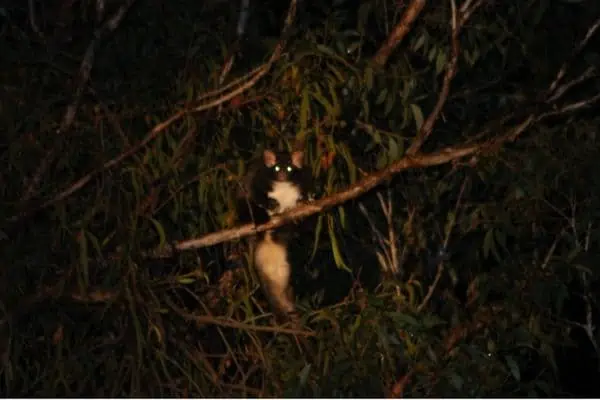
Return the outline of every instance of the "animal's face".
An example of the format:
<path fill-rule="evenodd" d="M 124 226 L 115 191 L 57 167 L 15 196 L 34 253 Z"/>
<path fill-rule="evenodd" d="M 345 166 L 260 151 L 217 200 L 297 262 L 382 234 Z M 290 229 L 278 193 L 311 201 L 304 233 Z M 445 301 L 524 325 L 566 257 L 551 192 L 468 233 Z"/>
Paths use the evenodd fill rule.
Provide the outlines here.
<path fill-rule="evenodd" d="M 299 151 L 295 151 L 291 153 L 277 153 L 270 150 L 265 150 L 263 154 L 264 163 L 269 172 L 270 177 L 274 181 L 285 182 L 294 180 L 294 176 L 303 168 L 303 152 Z"/>

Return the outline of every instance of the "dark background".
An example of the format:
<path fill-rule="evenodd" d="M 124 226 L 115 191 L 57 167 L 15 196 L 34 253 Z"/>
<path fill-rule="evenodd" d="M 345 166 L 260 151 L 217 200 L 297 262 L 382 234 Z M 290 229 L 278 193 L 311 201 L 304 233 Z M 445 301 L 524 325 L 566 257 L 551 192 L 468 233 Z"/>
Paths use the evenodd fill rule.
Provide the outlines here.
<path fill-rule="evenodd" d="M 474 155 L 439 165 L 406 169 L 368 193 L 297 223 L 293 248 L 294 284 L 302 320 L 301 326 L 279 325 L 272 319 L 248 260 L 245 241 L 232 241 L 205 248 L 158 256 L 150 250 L 236 225 L 234 194 L 247 165 L 264 147 L 290 148 L 299 140 L 304 143 L 318 198 L 333 194 L 366 175 L 401 159 L 438 99 L 451 50 L 451 2 L 427 3 L 383 67 L 372 60 L 411 5 L 410 1 L 300 1 L 292 24 L 285 31 L 285 50 L 260 80 L 220 105 L 185 114 L 147 140 L 154 127 L 184 109 L 207 104 L 241 85 L 225 86 L 268 60 L 281 36 L 289 3 L 282 1 L 251 1 L 241 35 L 236 31 L 244 2 L 218 1 L 33 0 L 29 2 L 0 2 L 0 190 L 0 391 L 7 396 L 242 396 L 371 397 L 375 396 L 482 397 L 598 396 L 599 360 L 598 252 L 600 248 L 598 156 L 599 26 L 600 6 L 597 1 L 482 1 L 461 30 L 457 71 L 441 114 L 421 151 L 426 154 L 471 143 L 489 143 Z M 533 118 L 516 140 L 488 145 L 528 119 Z M 381 203 L 394 206 L 389 219 Z M 396 263 L 385 256 L 396 250 Z"/>

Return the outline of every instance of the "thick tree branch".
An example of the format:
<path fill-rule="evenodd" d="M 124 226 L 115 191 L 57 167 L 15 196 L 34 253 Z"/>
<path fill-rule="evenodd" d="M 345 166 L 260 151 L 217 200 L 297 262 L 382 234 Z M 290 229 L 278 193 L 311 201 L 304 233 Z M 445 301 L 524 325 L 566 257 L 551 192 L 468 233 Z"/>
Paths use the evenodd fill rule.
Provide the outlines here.
<path fill-rule="evenodd" d="M 414 22 L 420 14 L 426 2 L 425 0 L 413 0 L 409 5 L 404 13 L 402 18 L 398 24 L 392 29 L 392 31 L 384 43 L 379 49 L 372 60 L 373 64 L 379 67 L 383 67 L 386 63 L 394 49 L 399 45 L 410 30 Z"/>
<path fill-rule="evenodd" d="M 431 154 L 417 154 L 410 156 L 406 156 L 387 167 L 364 178 L 345 190 L 313 202 L 301 205 L 283 214 L 274 217 L 267 223 L 257 226 L 253 224 L 247 224 L 206 235 L 198 239 L 187 240 L 176 243 L 174 247 L 178 250 L 187 250 L 210 246 L 220 243 L 248 236 L 284 225 L 294 220 L 301 219 L 320 212 L 358 197 L 374 188 L 401 171 L 411 168 L 418 168 L 439 165 L 473 154 L 497 148 L 498 144 L 515 139 L 534 119 L 529 117 L 523 124 L 519 125 L 518 130 L 511 129 L 505 135 L 482 142 L 446 148 Z M 154 254 L 161 254 L 160 249 Z"/>

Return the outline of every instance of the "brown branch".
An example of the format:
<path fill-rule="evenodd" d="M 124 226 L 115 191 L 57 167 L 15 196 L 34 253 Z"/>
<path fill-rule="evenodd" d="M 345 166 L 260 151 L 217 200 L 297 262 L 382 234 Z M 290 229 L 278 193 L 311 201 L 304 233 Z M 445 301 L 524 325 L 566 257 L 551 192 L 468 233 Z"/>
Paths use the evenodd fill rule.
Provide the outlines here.
<path fill-rule="evenodd" d="M 238 329 L 289 334 L 293 335 L 308 336 L 314 336 L 317 334 L 312 331 L 286 328 L 275 326 L 265 326 L 250 324 L 223 317 L 217 317 L 209 315 L 197 315 L 188 313 L 172 304 L 171 302 L 168 302 L 175 312 L 186 320 L 193 321 L 199 324 L 208 324 Z"/>
<path fill-rule="evenodd" d="M 570 57 L 564 61 L 561 67 L 557 73 L 555 80 L 551 84 L 547 93 L 551 93 L 555 92 L 558 86 L 566 74 L 568 70 L 570 64 L 573 59 L 583 50 L 600 26 L 600 16 L 592 24 L 588 29 L 585 36 L 574 50 Z"/>
<path fill-rule="evenodd" d="M 202 324 L 208 324 L 239 329 L 267 332 L 281 333 L 293 335 L 308 336 L 315 336 L 316 332 L 273 326 L 265 326 L 249 324 L 226 318 L 207 316 L 196 316 L 189 314 L 186 319 Z"/>
<path fill-rule="evenodd" d="M 173 249 L 180 251 L 212 246 L 220 243 L 234 240 L 279 227 L 296 220 L 302 219 L 358 197 L 371 190 L 401 171 L 412 168 L 419 168 L 440 165 L 471 155 L 482 153 L 489 154 L 498 150 L 504 143 L 514 141 L 520 135 L 534 122 L 540 121 L 549 115 L 545 114 L 538 116 L 531 114 L 525 118 L 516 126 L 499 136 L 477 142 L 447 147 L 434 153 L 408 155 L 379 171 L 373 173 L 365 177 L 345 190 L 315 201 L 303 204 L 287 212 L 271 218 L 269 222 L 257 226 L 253 224 L 246 224 L 208 234 L 200 238 L 176 242 L 172 248 L 168 246 L 151 250 L 147 255 L 153 257 L 167 257 L 171 255 Z"/>
<path fill-rule="evenodd" d="M 426 2 L 425 0 L 413 0 L 408 6 L 404 13 L 402 18 L 398 24 L 394 27 L 384 43 L 378 50 L 372 60 L 372 63 L 378 67 L 383 67 L 386 63 L 394 49 L 399 45 L 410 30 L 414 22 L 421 12 Z"/>
<path fill-rule="evenodd" d="M 205 101 L 201 104 L 193 107 L 190 111 L 193 112 L 198 112 L 205 111 L 212 108 L 217 107 L 222 104 L 236 97 L 242 93 L 246 91 L 252 87 L 270 70 L 271 64 L 267 63 L 257 69 L 257 72 L 247 81 L 228 93 L 222 95 L 213 100 L 209 101 Z"/>
<path fill-rule="evenodd" d="M 411 368 L 408 372 L 400 377 L 397 382 L 395 382 L 390 391 L 390 398 L 398 398 L 403 396 L 404 390 L 406 386 L 410 381 L 415 372 L 415 368 Z"/>
<path fill-rule="evenodd" d="M 461 205 L 462 200 L 468 179 L 468 176 L 463 182 L 461 186 L 452 217 L 451 223 L 450 225 L 444 241 L 443 246 L 444 251 L 446 251 L 449 241 L 455 225 L 458 214 L 459 209 Z M 433 282 L 429 287 L 425 297 L 417 308 L 417 312 L 421 312 L 425 306 L 426 306 L 434 292 L 437 286 L 445 268 L 444 261 L 438 263 L 437 273 Z"/>
<path fill-rule="evenodd" d="M 559 86 L 554 86 L 553 94 L 546 100 L 546 103 L 551 103 L 555 102 L 559 99 L 568 91 L 575 86 L 580 84 L 587 80 L 597 76 L 597 68 L 594 66 L 590 66 L 579 76 L 571 81 Z"/>
<path fill-rule="evenodd" d="M 213 97 L 217 97 L 222 93 L 227 91 L 240 85 L 244 82 L 252 78 L 253 76 L 264 68 L 264 63 L 250 71 L 244 75 L 237 78 L 225 85 L 218 88 L 205 93 L 199 95 L 196 100 L 201 101 L 199 100 L 204 100 Z"/>
<path fill-rule="evenodd" d="M 247 224 L 206 235 L 201 238 L 179 242 L 174 246 L 178 250 L 186 250 L 214 245 L 223 242 L 237 239 L 281 226 L 293 220 L 304 218 L 323 211 L 331 207 L 355 198 L 369 191 L 397 173 L 406 169 L 438 165 L 472 154 L 480 150 L 481 146 L 476 144 L 457 147 L 449 147 L 433 154 L 423 155 L 407 156 L 399 160 L 382 170 L 369 175 L 345 190 L 313 202 L 303 204 L 284 214 L 272 217 L 269 222 L 258 226 Z"/>
<path fill-rule="evenodd" d="M 241 49 L 241 44 L 243 40 L 243 36 L 245 31 L 248 18 L 249 10 L 249 0 L 241 0 L 239 15 L 236 30 L 237 38 L 236 40 L 229 50 L 229 54 L 225 57 L 225 61 L 220 74 L 218 81 L 220 86 L 223 84 L 227 76 L 231 70 L 235 61 L 235 56 L 237 52 Z"/>
<path fill-rule="evenodd" d="M 251 87 L 269 71 L 271 67 L 281 56 L 285 47 L 290 31 L 291 26 L 296 14 L 297 0 L 291 0 L 286 17 L 280 40 L 276 45 L 272 54 L 268 61 L 263 65 L 255 70 L 254 75 L 246 83 L 242 84 L 236 89 L 225 95 L 221 95 L 215 100 L 206 102 L 198 106 L 193 107 L 194 112 L 204 111 L 208 109 L 216 107 L 234 98 Z M 221 94 L 219 90 L 215 92 Z M 202 100 L 206 101 L 206 97 Z"/>
<path fill-rule="evenodd" d="M 596 102 L 600 101 L 600 93 L 599 93 L 591 97 L 581 100 L 565 105 L 556 108 L 555 110 L 549 111 L 543 114 L 544 117 L 554 115 L 558 115 L 568 113 L 570 113 L 591 105 Z"/>
<path fill-rule="evenodd" d="M 425 141 L 431 133 L 436 122 L 444 106 L 450 91 L 450 85 L 457 71 L 458 60 L 460 49 L 458 37 L 462 28 L 474 10 L 479 6 L 480 2 L 475 3 L 469 9 L 470 1 L 466 2 L 461 9 L 460 15 L 457 15 L 455 3 L 451 0 L 452 8 L 452 33 L 451 37 L 452 51 L 450 60 L 446 66 L 446 72 L 443 79 L 443 84 L 434 108 L 425 121 L 407 151 L 407 155 L 413 155 L 419 152 Z"/>

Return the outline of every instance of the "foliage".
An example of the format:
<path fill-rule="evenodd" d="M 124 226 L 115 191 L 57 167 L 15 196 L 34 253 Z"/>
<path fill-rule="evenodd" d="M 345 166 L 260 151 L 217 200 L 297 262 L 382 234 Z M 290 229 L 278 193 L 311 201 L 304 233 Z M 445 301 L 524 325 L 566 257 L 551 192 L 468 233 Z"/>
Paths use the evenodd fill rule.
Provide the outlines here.
<path fill-rule="evenodd" d="M 133 148 L 155 126 L 218 85 L 225 59 L 234 48 L 239 3 L 138 0 L 113 33 L 102 40 L 70 130 L 56 133 L 77 87 L 79 64 L 99 24 L 93 19 L 94 1 L 55 1 L 36 11 L 39 35 L 33 31 L 26 3 L 1 7 L 3 56 L 0 107 L 2 172 L 1 242 L 0 387 L 7 396 L 277 396 L 362 397 L 398 395 L 428 397 L 538 396 L 559 395 L 572 365 L 564 361 L 575 343 L 593 355 L 585 368 L 597 369 L 599 352 L 585 327 L 598 326 L 599 306 L 591 294 L 598 289 L 597 255 L 600 251 L 598 177 L 593 171 L 600 152 L 597 136 L 600 117 L 592 111 L 563 114 L 535 123 L 518 140 L 495 153 L 432 168 L 406 170 L 377 190 L 308 219 L 298 230 L 295 285 L 301 311 L 301 327 L 275 324 L 264 304 L 253 269 L 238 268 L 249 260 L 243 242 L 227 243 L 162 259 L 148 257 L 147 250 L 178 240 L 196 237 L 235 225 L 234 196 L 246 165 L 265 146 L 289 147 L 303 140 L 319 197 L 330 195 L 401 158 L 436 103 L 451 50 L 450 2 L 428 5 L 383 69 L 369 62 L 406 10 L 406 2 L 344 0 L 301 6 L 283 57 L 251 88 L 220 107 L 186 115 L 130 157 L 108 169 L 101 166 Z M 493 134 L 510 128 L 494 122 L 529 108 L 551 83 L 600 10 L 593 2 L 530 1 L 512 4 L 484 2 L 461 32 L 459 68 L 442 115 L 424 149 L 429 151 L 474 140 L 490 122 Z M 253 2 L 245 40 L 240 41 L 225 84 L 268 59 L 281 28 L 285 2 Z M 598 63 L 598 41 L 597 37 L 570 63 L 572 79 Z M 83 188 L 35 213 L 18 216 L 59 194 L 94 169 L 99 171 Z M 597 72 L 571 95 L 574 100 L 600 90 Z M 109 12 L 117 11 L 120 2 L 108 2 Z"/>

